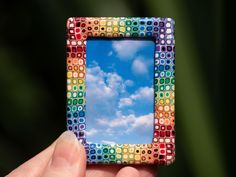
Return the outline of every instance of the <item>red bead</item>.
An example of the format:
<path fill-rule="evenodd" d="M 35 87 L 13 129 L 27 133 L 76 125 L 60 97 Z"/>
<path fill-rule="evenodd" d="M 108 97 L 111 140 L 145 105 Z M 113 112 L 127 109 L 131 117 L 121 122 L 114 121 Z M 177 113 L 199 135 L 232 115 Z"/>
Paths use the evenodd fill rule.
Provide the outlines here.
<path fill-rule="evenodd" d="M 80 34 L 76 34 L 76 39 L 80 40 L 81 39 L 81 35 Z"/>

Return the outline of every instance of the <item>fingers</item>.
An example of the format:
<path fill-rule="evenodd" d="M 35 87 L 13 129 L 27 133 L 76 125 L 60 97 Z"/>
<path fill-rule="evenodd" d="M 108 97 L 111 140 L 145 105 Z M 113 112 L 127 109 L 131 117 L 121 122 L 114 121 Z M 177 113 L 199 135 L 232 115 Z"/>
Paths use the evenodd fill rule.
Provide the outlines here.
<path fill-rule="evenodd" d="M 140 177 L 140 175 L 139 171 L 135 168 L 128 166 L 123 168 L 117 173 L 116 177 Z"/>
<path fill-rule="evenodd" d="M 123 166 L 119 165 L 101 165 L 95 164 L 97 165 L 89 165 L 87 166 L 86 177 L 115 177 L 118 172 Z"/>
<path fill-rule="evenodd" d="M 157 166 L 148 166 L 136 165 L 131 167 L 129 166 L 125 167 L 121 169 L 118 173 L 116 177 L 127 177 L 125 176 L 130 177 L 155 177 L 157 174 Z"/>
<path fill-rule="evenodd" d="M 52 157 L 51 161 L 46 169 L 44 174 L 43 177 L 56 177 L 54 176 L 61 177 L 66 177 L 64 176 L 71 177 L 84 177 L 86 168 L 86 159 L 85 152 L 83 147 L 79 142 L 76 137 L 72 132 L 68 131 L 66 131 L 61 135 L 57 141 Z"/>
<path fill-rule="evenodd" d="M 34 157 L 23 164 L 14 170 L 9 174 L 8 173 L 7 177 L 19 177 L 23 176 L 26 177 L 41 176 L 49 161 L 53 153 L 53 152 L 56 142 L 54 142 L 54 143 Z"/>
<path fill-rule="evenodd" d="M 157 174 L 157 166 L 147 165 L 148 166 L 138 165 L 134 165 L 131 167 L 129 166 L 125 167 L 122 165 L 88 165 L 87 168 L 86 177 L 95 177 L 93 176 L 100 177 L 114 177 L 119 174 L 120 176 L 117 177 L 124 176 L 126 176 L 126 173 L 130 175 L 137 175 L 137 171 L 139 172 L 138 177 L 155 177 Z M 124 168 L 126 169 L 123 169 Z"/>
<path fill-rule="evenodd" d="M 158 172 L 157 167 L 158 166 L 141 166 L 137 167 L 137 168 L 140 174 L 140 177 L 155 177 L 157 174 L 157 170 Z"/>

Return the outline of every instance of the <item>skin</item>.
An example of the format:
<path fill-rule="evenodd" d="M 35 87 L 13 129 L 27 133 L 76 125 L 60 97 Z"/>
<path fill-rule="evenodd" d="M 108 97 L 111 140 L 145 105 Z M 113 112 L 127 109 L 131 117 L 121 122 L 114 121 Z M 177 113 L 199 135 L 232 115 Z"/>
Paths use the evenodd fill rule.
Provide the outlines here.
<path fill-rule="evenodd" d="M 78 141 L 73 133 L 69 131 L 66 131 L 52 144 L 47 148 L 26 162 L 24 163 L 7 175 L 7 177 L 70 177 L 152 177 L 156 176 L 156 167 L 150 166 L 140 166 L 142 165 L 134 166 L 110 165 L 90 165 L 86 166 L 86 156 L 85 151 L 82 145 Z"/>

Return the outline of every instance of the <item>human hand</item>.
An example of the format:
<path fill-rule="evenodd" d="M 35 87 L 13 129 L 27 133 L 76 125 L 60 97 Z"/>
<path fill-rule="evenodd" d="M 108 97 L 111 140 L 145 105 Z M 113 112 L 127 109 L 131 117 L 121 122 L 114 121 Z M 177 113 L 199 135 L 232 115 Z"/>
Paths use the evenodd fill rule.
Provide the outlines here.
<path fill-rule="evenodd" d="M 66 131 L 51 145 L 46 149 L 14 170 L 9 174 L 8 173 L 7 177 L 86 177 L 147 177 L 154 177 L 156 173 L 155 167 L 149 166 L 144 166 L 140 165 L 136 166 L 109 165 L 88 165 L 86 169 L 86 156 L 85 151 L 83 147 L 79 142 L 74 134 L 70 131 Z"/>

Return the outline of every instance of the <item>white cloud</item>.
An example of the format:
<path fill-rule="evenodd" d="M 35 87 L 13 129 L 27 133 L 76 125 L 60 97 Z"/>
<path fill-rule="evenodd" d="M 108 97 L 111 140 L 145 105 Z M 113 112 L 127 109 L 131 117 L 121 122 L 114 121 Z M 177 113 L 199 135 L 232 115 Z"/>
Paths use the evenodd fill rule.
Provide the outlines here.
<path fill-rule="evenodd" d="M 153 113 L 151 113 L 137 117 L 133 123 L 132 122 L 130 129 L 129 127 L 128 132 L 136 131 L 147 132 L 147 130 L 151 130 L 150 129 L 153 125 L 154 116 Z"/>
<path fill-rule="evenodd" d="M 113 52 L 111 50 L 108 54 L 108 56 L 112 56 L 113 54 Z"/>
<path fill-rule="evenodd" d="M 129 106 L 133 105 L 133 100 L 130 98 L 121 98 L 119 102 L 118 107 L 121 108 L 125 106 Z"/>
<path fill-rule="evenodd" d="M 91 129 L 86 131 L 86 136 L 93 136 L 98 133 L 98 130 L 94 128 Z"/>
<path fill-rule="evenodd" d="M 103 140 L 100 142 L 104 144 L 109 144 L 113 145 L 117 144 L 117 143 L 113 141 Z"/>
<path fill-rule="evenodd" d="M 143 56 L 139 56 L 135 58 L 133 62 L 131 67 L 133 74 L 141 76 L 147 76 L 147 75 L 149 72 L 150 66 L 154 65 L 153 64 L 153 59 L 148 59 L 143 57 Z"/>
<path fill-rule="evenodd" d="M 135 91 L 136 92 L 132 94 L 128 97 L 121 98 L 119 101 L 119 108 L 122 108 L 127 106 L 131 106 L 135 104 L 135 101 L 141 100 L 144 101 L 149 101 L 149 102 L 153 100 L 154 96 L 154 89 L 151 87 L 140 87 L 139 89 Z"/>
<path fill-rule="evenodd" d="M 94 62 L 93 65 L 88 67 L 86 71 L 86 82 L 87 86 L 86 90 L 86 94 L 87 106 L 87 117 L 94 117 L 99 118 L 102 116 L 106 116 L 113 115 L 116 111 L 118 102 L 118 98 L 121 94 L 125 92 L 125 88 L 126 86 L 125 82 L 122 77 L 115 72 L 104 72 L 96 62 Z"/>
<path fill-rule="evenodd" d="M 122 41 L 117 40 L 112 43 L 112 46 L 115 51 L 116 52 L 118 57 L 123 60 L 128 60 L 133 58 L 140 48 L 141 48 L 147 45 L 146 41 L 132 40 L 120 40 Z"/>
<path fill-rule="evenodd" d="M 144 60 L 137 58 L 139 59 L 135 59 L 132 64 L 132 72 L 137 75 L 146 75 L 148 72 L 148 67 L 145 62 Z"/>
<path fill-rule="evenodd" d="M 154 96 L 154 89 L 151 87 L 141 87 L 136 91 L 135 92 L 135 93 L 130 96 L 131 99 L 135 100 L 139 100 L 143 99 L 141 100 L 146 100 L 148 101 L 153 100 Z"/>
<path fill-rule="evenodd" d="M 114 89 L 118 89 L 116 88 L 120 89 L 121 92 L 124 92 L 125 88 L 125 85 L 123 80 L 121 76 L 120 76 L 116 73 L 107 73 L 107 80 L 106 80 L 108 87 L 112 89 L 114 92 Z"/>
<path fill-rule="evenodd" d="M 154 117 L 153 113 L 145 114 L 147 115 L 135 116 L 134 114 L 124 115 L 123 116 L 121 112 L 120 111 L 115 119 L 102 119 L 98 120 L 99 125 L 101 125 L 105 127 L 108 127 L 108 129 L 117 128 L 119 128 L 122 133 L 124 133 L 128 134 L 135 131 L 136 132 L 140 132 L 144 133 L 149 132 L 153 125 L 153 121 Z"/>
<path fill-rule="evenodd" d="M 86 113 L 88 124 L 93 127 L 87 131 L 86 130 L 86 135 L 89 137 L 100 134 L 100 135 L 105 137 L 108 136 L 114 138 L 121 134 L 128 134 L 133 131 L 144 132 L 144 133 L 149 130 L 150 135 L 150 129 L 153 124 L 153 115 L 152 113 L 145 115 L 137 116 L 131 111 L 125 115 L 119 110 L 127 106 L 132 106 L 136 101 L 141 100 L 148 100 L 153 99 L 153 88 L 147 87 L 142 87 L 137 90 L 131 95 L 127 95 L 126 87 L 133 84 L 133 81 L 129 80 L 124 80 L 118 73 L 114 72 L 104 72 L 95 61 L 91 66 L 87 67 L 86 74 L 86 80 L 87 84 L 86 93 L 86 100 L 87 102 Z"/>
<path fill-rule="evenodd" d="M 111 127 L 111 128 L 118 127 L 127 127 L 129 123 L 130 123 L 134 120 L 132 119 L 135 119 L 135 116 L 131 114 L 132 115 L 126 116 L 122 115 L 121 117 L 112 119 L 108 119 L 104 118 L 105 119 L 98 119 L 97 121 L 99 125 Z"/>

